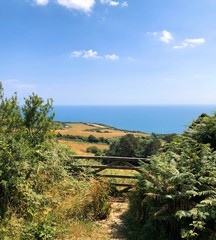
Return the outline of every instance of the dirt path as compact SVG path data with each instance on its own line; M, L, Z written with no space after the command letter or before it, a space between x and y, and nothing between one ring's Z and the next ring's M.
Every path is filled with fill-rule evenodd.
M82 224L80 221L73 229L73 237L69 239L72 240L93 240L91 239L98 240L125 240L124 233L124 226L125 228L124 220L124 216L128 209L128 203L126 202L119 202L113 201L111 204L111 212L108 218L104 220L94 222L85 224Z
M124 202L114 202L113 201L111 209L112 208L110 215L107 220L100 221L99 220L97 224L101 227L99 228L106 234L108 239L111 240L125 240L124 233L123 235L124 229L124 216L128 209L128 203Z

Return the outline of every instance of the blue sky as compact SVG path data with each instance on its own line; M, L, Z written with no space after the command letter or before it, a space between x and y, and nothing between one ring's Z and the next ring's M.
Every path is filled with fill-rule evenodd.
M183 0L179 1L169 0L33 0L0 0L0 79L3 83L6 95L10 95L17 90L20 100L33 92L44 98L54 98L54 105L135 105L158 104L216 104L216 98L216 0Z

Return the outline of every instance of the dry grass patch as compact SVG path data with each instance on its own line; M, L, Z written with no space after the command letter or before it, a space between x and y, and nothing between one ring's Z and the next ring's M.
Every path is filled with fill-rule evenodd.
M76 153L78 155L89 155L87 156L92 155L92 156L95 155L91 153L87 153L86 150L89 147L95 146L99 149L101 150L105 150L109 148L109 145L105 144L99 144L83 142L79 142L70 140L59 140L59 142L60 144L65 145L70 148L71 151Z
M78 123L68 123L66 128L62 130L56 130L56 133L61 133L59 134L66 135L81 136L88 137L89 135L93 135L97 138L102 137L106 138L121 137L129 133L131 133L135 135L136 136L145 136L143 137L149 136L149 134L133 132L126 131L122 130L118 130L114 129L111 127L103 125L98 124Z
M117 175L126 176L137 176L141 174L134 170L125 170L117 169L119 170L111 169L106 169L102 171L98 174L105 175L110 175L119 176ZM117 183L130 184L135 185L137 183L138 179L137 177L137 179L119 178L112 177L108 178L103 178L102 176L102 179L106 182L113 183ZM122 189L122 187L117 187L117 189Z
M94 222L87 222L79 221L75 221L71 224L70 229L72 233L73 231L73 236L69 239L72 240L93 240L91 239L98 240L110 240L110 239L108 235L107 230L103 228Z
M109 185L100 181L98 181L92 178L87 179L74 180L74 182L65 182L65 185L57 186L57 189L51 189L51 191L47 193L47 197L52 199L52 205L50 205L50 210L48 214L52 215L56 223L59 230L55 235L55 239L61 240L63 239L67 240L84 239L90 239L96 234L99 227L95 224L94 220L106 218L110 212L110 206L108 194L109 192ZM99 237L93 239L100 239Z

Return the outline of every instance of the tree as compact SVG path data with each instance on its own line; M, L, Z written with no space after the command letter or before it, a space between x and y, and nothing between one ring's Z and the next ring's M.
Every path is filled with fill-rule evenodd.
M201 114L199 118L191 124L191 125L188 130L185 134L197 140L198 142L206 144L210 144L211 147L215 150L216 150L216 112L211 116L210 116L206 114Z
M18 129L22 124L22 117L21 113L20 108L17 103L17 97L16 93L10 98L5 98L4 95L3 88L1 82L0 83L0 133L5 132L11 133L15 130L13 129Z
M26 99L23 108L18 105L16 93L10 98L5 98L2 86L0 83L0 239L30 239L34 240L69 239L68 231L65 231L65 221L70 224L73 217L85 219L94 219L104 217L109 213L108 194L108 185L95 180L81 180L85 184L78 184L78 179L73 178L72 174L67 172L69 165L69 152L57 144L53 135L55 126L52 121L54 116L52 112L52 99L45 102L35 94ZM60 208L70 199L66 208ZM83 198L87 193L87 198L80 202ZM79 205L77 208L77 201Z
M98 139L94 136L93 135L89 135L87 141L91 143L98 143Z
M121 138L119 142L115 142L110 145L110 149L107 151L107 155L128 157L132 157L135 156L135 152L137 148L138 144L138 141L136 137L135 138L133 134L127 134Z
M142 158L148 157L157 153L161 147L161 141L156 137L152 137L154 138L140 140L138 146L138 147L136 151L136 156L139 157L144 157Z
M48 99L46 103L42 104L44 103L43 99L34 94L29 97L29 99L25 99L25 103L22 109L24 127L26 128L28 138L32 145L33 146L35 146L47 140L52 138L54 133L54 129L53 120L54 116L52 104L52 99Z
M136 157L145 158L157 153L161 147L161 141L157 136L151 135L150 137L146 138L142 138L136 137L132 134L128 134L120 138L120 140L111 144L109 149L106 154L106 155L111 156L119 156L132 157Z
M38 198L34 199L41 190L37 181L37 175L40 171L38 170L47 168L47 175L49 171L49 181L58 177L64 171L59 164L59 174L49 167L53 166L51 162L49 156L53 156L52 159L53 163L57 161L54 148L52 150L52 140L54 140L53 129L54 126L52 121L54 116L51 112L52 108L52 100L48 100L44 105L41 98L34 94L25 100L24 106L22 108L18 105L17 96L16 94L10 98L5 98L4 95L2 86L0 83L0 217L3 217L9 207L29 216L29 209L37 206L41 200ZM44 182L46 178L44 173Z

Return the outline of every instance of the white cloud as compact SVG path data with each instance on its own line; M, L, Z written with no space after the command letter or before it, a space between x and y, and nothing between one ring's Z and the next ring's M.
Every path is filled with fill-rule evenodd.
M79 10L81 10L85 12L90 12L93 7L95 3L95 0L56 0L56 3L65 7L68 8Z
M121 6L124 7L128 7L128 3L126 1L122 3Z
M195 39L186 39L185 42L189 43L187 44L192 44L193 45L205 43L205 39L203 38L199 38Z
M120 3L115 1L111 1L108 3L112 6L118 6L119 4Z
M181 49L189 47L195 47L201 44L204 44L206 42L205 38L196 38L192 39L186 39L181 43L182 44L176 45L172 48L177 49Z
M112 6L118 6L127 7L128 5L129 4L125 1L121 3L121 2L113 0L100 0L102 4L106 4Z
M116 61L119 60L119 56L115 55L116 54L112 54L110 55L105 55L105 58L112 61Z
M102 57L98 55L97 51L95 51L91 49L89 50L85 51L87 50L74 51L70 54L70 58L78 58L93 59L97 59L102 58Z
M182 42L180 45L176 45L172 48L176 49L180 49L188 47L187 43L186 42Z
M168 44L173 40L174 40L174 38L171 32L167 31L168 30L164 30L160 32L147 32L148 35L152 36L157 38L161 41Z
M99 55L98 52L91 49L90 50L86 50L74 51L70 54L70 58L77 58L94 59L107 59L112 61L116 61L119 60L119 56L118 56L115 54L108 54L104 56Z
M82 56L83 52L84 51L73 51L70 56L72 58L77 58Z
M97 51L89 50L88 51L84 51L83 58L87 58L85 59L91 58L95 59L100 58L100 55L99 57Z
M49 0L35 0L35 3L38 5L44 5L44 6L48 4L49 2Z
M96 0L31 0L37 5L44 6L46 5L51 1L55 2L57 4L67 8L84 11L85 12L90 12L94 6L96 2ZM110 6L114 6L128 7L128 5L127 1L119 2L121 1L113 0L101 0L99 1L103 4L106 4Z
M171 33L165 30L163 30L159 39L163 42L169 44L173 39L173 37Z

